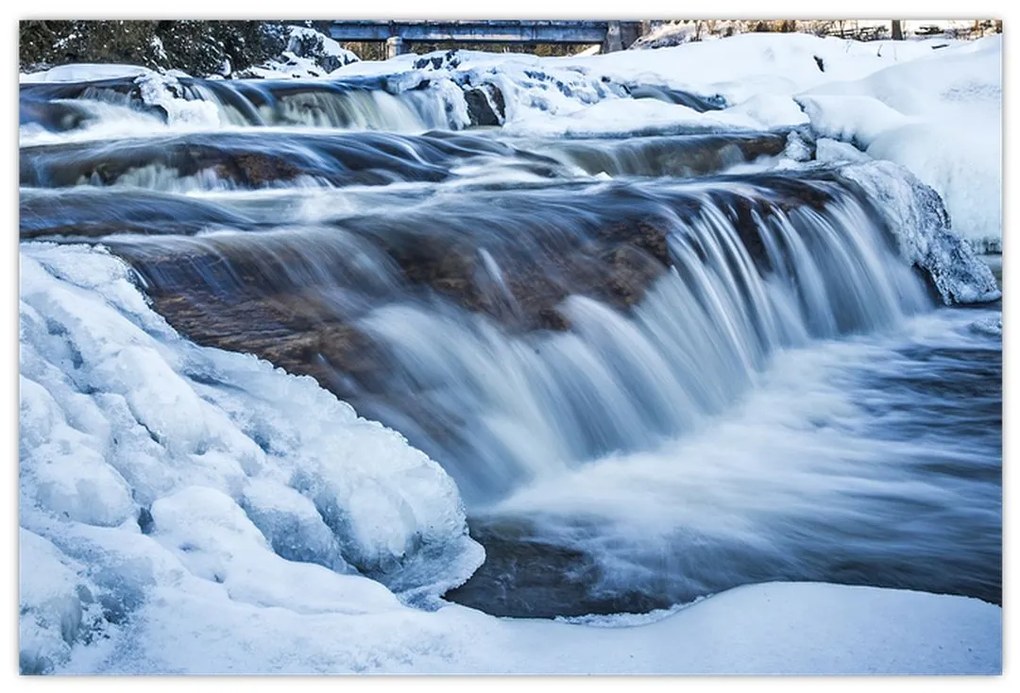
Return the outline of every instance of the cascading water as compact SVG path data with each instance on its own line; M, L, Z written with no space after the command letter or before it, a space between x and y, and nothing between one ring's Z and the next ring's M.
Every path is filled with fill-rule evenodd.
M21 93L21 124L36 124L50 130L72 130L104 117L136 118L141 112L157 119L172 125L182 116L204 111L210 120L222 126L244 127L291 126L410 132L435 128L458 129L470 123L467 105L455 86L441 82L424 82L410 90L387 89L385 80L359 79L344 81L225 81L165 78L147 75L135 79L125 78L105 80L92 84L24 84ZM106 104L105 112L96 104Z
M945 227L944 213L905 172L867 169L870 179L913 191L895 205L911 210L913 229L852 170L814 164L775 168L787 145L787 133L714 132L606 140L503 138L498 130L449 132L479 121L460 85L432 80L402 91L378 79L306 83L178 80L173 107L148 102L131 79L92 85L26 85L22 90L22 239L102 244L130 264L154 307L179 333L200 344L254 354L292 373L310 375L361 413L400 432L452 475L489 557L473 579L450 596L494 613L545 615L644 610L666 606L745 582L773 579L835 580L949 591L998 600L997 473L973 449L995 450L997 440L995 395L984 390L1001 372L999 337L968 328L983 312L934 308L957 271L971 296L995 297L992 276ZM195 102L213 105L219 127L108 137L104 119L171 119L172 108ZM930 360L973 386L913 447L900 433L920 425L938 384L911 369ZM923 567L933 558L954 564L941 578ZM772 489L775 507L758 504L753 488ZM905 411L901 390L922 399L918 409ZM941 486L921 476L932 465L939 465ZM320 503L317 508L334 532L343 528ZM923 229L927 252L907 253ZM387 567L388 584L415 585ZM979 417L967 420L968 396ZM977 502L990 512L966 513Z

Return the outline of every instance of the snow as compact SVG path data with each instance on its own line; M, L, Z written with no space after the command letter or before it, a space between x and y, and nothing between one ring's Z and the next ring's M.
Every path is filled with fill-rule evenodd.
M216 106L212 102L197 100L186 100L181 97L183 90L176 76L147 73L134 78L143 101L150 106L159 106L166 114L166 125L172 128L189 129L212 129L218 127L221 123Z
M1001 118L1002 100L1001 77L1001 37L990 37L966 44L944 49L924 58L888 68L857 81L825 84L798 98L815 129L824 136L850 142L874 158L899 162L942 195L957 231L974 242L997 244L1001 236Z
M324 55L338 57L345 63L356 62L361 59L351 51L344 48L336 41L328 36L308 27L294 26L288 26L289 37L288 44L288 50L293 53L298 53L301 41L321 42L321 50Z
M701 601L659 621L638 626L609 628L549 621L497 619L453 604L431 613L398 607L393 611L364 614L306 614L225 599L218 585L188 577L176 588L160 582L123 636L133 643L96 667L99 673L559 673L783 673L812 674L911 673L999 673L1001 669L1001 608L972 599L893 590L808 583L773 583L738 588ZM66 672L77 672L74 659Z
M930 54L933 44L925 42L896 42L886 41L860 42L830 37L824 38L803 34L750 33L717 40L692 43L660 49L627 51L583 58L563 58L550 60L583 67L624 80L666 85L699 93L718 94L735 104L759 94L790 95L836 80L860 79L884 67ZM824 71L819 67L818 60L823 61Z
M828 138L817 138L815 145L815 160L821 163L846 162L867 162L873 160L851 144Z
M866 150L877 137L890 129L902 127L912 122L911 118L873 98L860 96L802 96L795 99L807 116L814 130L821 136L850 143L859 149Z
M101 64L77 63L54 67L48 70L32 73L23 73L19 75L19 83L58 82L82 82L121 78L129 78L147 75L154 75L158 74L150 69L140 66L120 64Z
M287 27L288 42L286 48L282 54L260 66L252 67L245 71L253 76L268 79L301 78L312 78L321 77L340 66L360 61L359 56L344 48L336 41L328 36L308 27L292 25Z
M701 113L682 105L649 99L632 100L614 99L598 102L586 108L560 116L546 111L533 112L505 126L504 130L510 134L553 137L558 136L580 137L637 134L667 134L673 132L723 130L754 130L758 124L752 117L728 111Z
M90 565L94 558L73 535L83 532L115 561L124 541L145 531L189 571L210 579L219 576L234 599L328 611L346 611L397 603L384 584L406 601L428 606L442 592L463 582L482 561L483 550L467 536L463 508L455 485L442 469L394 432L361 418L307 377L292 377L251 356L199 348L177 335L145 303L124 263L97 248L24 244L21 257L21 526L61 545L66 554ZM25 561L22 574L28 579L37 571L33 561Z
M803 125L808 123L809 119L793 100L781 95L767 94L758 94L725 110L722 114L743 115L753 120L757 127L765 129L778 129Z
M697 40L706 41L717 40L729 35L745 33L757 27L760 20L675 20L666 22L653 22L650 32L639 39L634 48L660 48ZM844 20L797 20L796 25L797 31L818 35L863 35L877 30L887 37L891 34L891 21L887 19L881 20L848 19ZM972 20L937 20L902 20L901 25L904 37L921 36L923 41L960 35L974 35L976 23ZM778 21L772 19L773 26ZM986 27L986 33L992 30ZM937 37L940 32L943 36Z

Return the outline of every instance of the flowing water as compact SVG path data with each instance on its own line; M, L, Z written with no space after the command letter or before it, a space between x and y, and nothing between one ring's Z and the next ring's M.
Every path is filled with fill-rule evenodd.
M21 239L101 244L129 262L156 310L179 332L198 343L255 354L295 374L308 374L366 416L395 429L445 467L466 502L472 535L486 547L488 558L472 579L447 597L496 614L550 616L657 609L744 583L783 579L869 584L963 594L1001 602L1001 307L944 307L930 275L903 258L885 201L832 166L774 166L789 142L786 133L702 132L601 139L511 138L496 129L508 106L497 92L428 83L397 88L383 79L306 83L181 80L158 106L131 81L22 86Z

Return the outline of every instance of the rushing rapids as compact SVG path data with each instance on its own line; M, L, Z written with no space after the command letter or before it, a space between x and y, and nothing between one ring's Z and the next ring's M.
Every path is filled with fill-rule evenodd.
M130 265L140 288L173 329L196 344L256 355L291 373L309 375L363 415L400 432L451 475L466 505L472 536L487 548L486 563L450 597L497 614L546 616L659 609L746 582L780 579L866 583L1000 599L999 480L1001 337L968 327L988 310L947 308L942 303L996 300L992 274L949 229L939 198L902 170L871 165L792 163L792 148L806 133L703 130L620 139L550 139L502 136L497 128L512 107L506 85L375 78L312 83L163 80L147 78L22 86L21 236L24 241L103 245ZM591 81L592 94L608 98L651 98L708 111L719 103L680 91ZM402 588L419 588L414 572L362 566L348 556L341 564ZM314 551L290 548L284 556L333 566ZM756 488L776 492L767 506L755 501ZM331 532L345 530L318 504Z

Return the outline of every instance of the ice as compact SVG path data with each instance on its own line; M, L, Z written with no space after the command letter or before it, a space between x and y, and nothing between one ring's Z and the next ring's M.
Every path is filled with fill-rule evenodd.
M135 510L128 485L118 472L107 464L95 446L96 438L81 432L66 422L60 406L43 387L31 380L21 378L21 423L24 434L20 442L22 485L23 493L41 505L52 508L74 521L106 526L117 526L130 517Z
M436 84L446 81L464 88L471 88L491 85L499 89L505 102L507 122L549 114L569 115L598 102L627 97L625 86L583 66L568 65L559 60L523 54L496 54L462 50L444 52L436 52L420 56L408 54L383 62L364 61L343 66L329 75L334 78L389 75L389 88L399 90L414 89L425 79Z
M845 162L868 162L872 159L853 145L829 138L820 137L815 140L815 160L822 163Z
M19 586L19 666L22 673L48 673L68 660L73 645L80 642L85 634L99 622L94 593L95 587L90 588L86 580L81 577L82 566L69 559L50 542L36 534L21 528L19 534L19 561L22 566L33 565L33 572L22 571Z
M942 201L936 192L902 167L892 163L877 161L843 167L840 174L861 185L877 208L886 216L889 227L895 236L902 256L928 273L943 301L948 304L989 302L1002 296L989 266L981 261L969 244L954 232Z
M980 319L971 324L971 329L976 332L993 336L1001 337L1003 333L1002 320L1001 312L998 316Z
M268 479L252 479L246 487L242 505L247 515L271 544L276 553L289 560L316 563L341 573L354 571L342 558L337 538L325 523L315 506L310 500L285 484Z
M72 556L83 550L79 541L67 541L67 532L83 532L115 554L126 535L173 544L181 562L207 579L218 569L230 574L237 592L262 603L276 598L256 589L257 575L276 575L272 582L292 583L305 598L340 610L339 592L315 593L310 585L338 572L369 574L406 600L425 605L447 589L463 582L482 560L482 549L467 536L463 507L454 484L441 468L395 433L360 417L307 377L292 377L250 356L199 348L177 335L145 303L124 263L101 250L82 246L23 245L21 260L21 464L22 526L63 538L61 547ZM383 586L359 577L361 593L392 601ZM203 548L206 564L179 546L189 543ZM37 570L32 561L22 563L23 575L30 580ZM96 534L87 527L104 528L107 533Z
M169 127L180 126L198 128L215 128L221 125L219 114L215 104L200 100L187 100L183 98L183 90L176 77L149 72L136 77L135 82L139 87L142 99L147 105L160 107L166 114L166 122Z
M161 498L152 505L152 535L196 577L223 585L229 599L262 607L279 607L302 613L375 613L399 608L400 602L382 584L360 576L340 575L320 565L289 561L274 553L263 535L234 500L221 491L207 487L193 486Z

